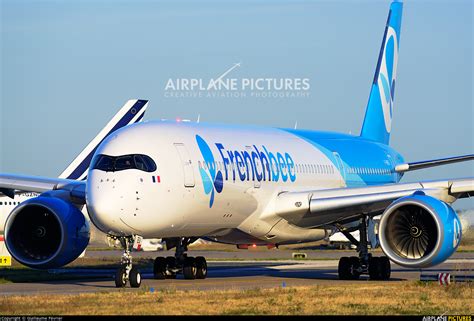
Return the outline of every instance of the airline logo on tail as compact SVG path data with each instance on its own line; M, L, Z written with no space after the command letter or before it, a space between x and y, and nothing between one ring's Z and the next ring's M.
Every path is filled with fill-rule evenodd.
M393 108L393 103L398 55L398 43L397 34L393 27L389 26L387 32L385 47L380 67L379 76L377 82L379 89L384 120L386 130L389 134L391 131L391 127Z
M361 134L362 137L386 144L388 144L390 136L393 112L393 106L396 78L400 37L401 24L403 4L395 0L391 5L389 14L377 63L377 65L373 81Z

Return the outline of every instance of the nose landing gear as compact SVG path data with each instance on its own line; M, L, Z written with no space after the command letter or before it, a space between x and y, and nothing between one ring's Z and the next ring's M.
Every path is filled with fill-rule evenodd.
M136 288L140 287L141 283L141 275L138 269L133 266L131 253L133 245L133 239L132 235L127 237L119 237L119 241L124 249L124 252L121 258L120 266L117 270L115 276L115 284L117 288L125 287L128 281L132 288Z
M343 257L339 259L338 270L339 278L343 280L358 280L361 274L368 274L371 280L389 280L391 273L391 268L389 259L385 256L381 257L373 257L368 251L368 242L367 221L365 216L363 216L359 225L360 241L357 241L341 224L336 224L336 226L339 230L342 233L350 240L352 244L356 245L360 256Z
M154 262L154 275L155 279L176 278L177 274L182 273L185 279L205 279L207 276L207 263L204 257L200 256L196 257L188 257L186 253L188 249L187 246L196 240L196 238L182 238L174 240L167 240L167 247L171 248L175 246L176 250L174 257L157 257ZM168 244L173 244L169 247Z

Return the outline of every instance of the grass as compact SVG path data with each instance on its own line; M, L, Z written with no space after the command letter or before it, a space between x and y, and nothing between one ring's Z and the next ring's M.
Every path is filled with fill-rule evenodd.
M204 291L184 291L173 289L151 291L147 287L137 290L126 289L114 292L104 292L70 295L56 295L0 296L0 314L11 315L17 314L56 315L80 314L101 315L129 314L133 315L148 314L182 314L205 315L213 314L232 315L253 315L267 314L288 315L311 314L347 315L351 314L372 315L398 314L437 315L445 314L468 315L474 314L474 283L453 284L447 287L440 286L435 283L415 282L373 282L357 285L323 285L307 287L295 287L264 289L258 287L244 290L232 289L221 291L216 290Z

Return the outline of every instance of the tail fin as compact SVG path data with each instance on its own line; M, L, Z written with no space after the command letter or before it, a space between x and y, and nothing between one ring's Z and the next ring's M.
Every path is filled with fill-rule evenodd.
M369 139L386 144L390 143L389 142L391 127L394 95L396 79L396 74L400 37L403 3L397 1L393 1L390 8L382 44L380 51L367 107L364 121L361 132L361 137Z
M100 132L72 162L61 174L59 178L75 179L80 180L84 179L86 177L88 168L92 158L97 148L104 139L110 134L118 129L131 124L136 123L141 121L148 106L148 100L128 100L125 104Z

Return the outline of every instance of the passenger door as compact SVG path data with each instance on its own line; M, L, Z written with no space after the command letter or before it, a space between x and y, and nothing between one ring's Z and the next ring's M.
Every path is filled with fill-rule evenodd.
M189 188L195 186L195 183L193 167L191 159L188 151L183 143L175 143L174 145L178 153L181 163L183 169L184 177L184 186Z

